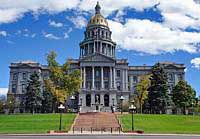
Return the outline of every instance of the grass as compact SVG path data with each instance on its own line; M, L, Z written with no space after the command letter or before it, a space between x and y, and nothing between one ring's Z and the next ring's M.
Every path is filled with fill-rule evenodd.
M4 134L11 133L47 133L47 131L52 130L58 130L59 128L59 114L37 114L33 115L29 114L22 114L18 115L0 115L0 131L1 135L3 132ZM76 115L77 114L63 114L62 119L62 130L69 130L71 125L73 122Z
M187 134L200 134L200 116L194 116L176 115L152 115L146 114L148 115L140 114L135 114L134 116L134 120L135 130L142 130L146 133L164 133ZM121 123L124 131L130 131L132 126L131 121L131 114L126 114L128 115L120 115L118 116Z

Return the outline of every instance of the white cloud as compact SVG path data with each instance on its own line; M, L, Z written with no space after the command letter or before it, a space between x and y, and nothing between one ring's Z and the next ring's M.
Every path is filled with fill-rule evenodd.
M158 8L161 12L162 15L164 19L165 24L170 27L174 28L178 28L185 29L189 27L197 28L200 29L200 4L195 3L193 0L160 0L160 4L158 7Z
M8 88L0 88L0 95L6 95L8 91Z
M110 27L113 32L113 39L119 44L121 49L132 50L145 53L154 54L159 54L164 52L185 51L191 53L199 52L200 46L196 46L200 41L200 32L189 32L183 31L188 27L200 30L200 4L195 3L195 1L191 0L108 0L101 0L100 4L102 8L102 14L106 17L117 11L117 13L114 19L116 21L109 20ZM69 10L80 14L73 17L67 17L75 26L77 28L84 28L87 24L87 20L79 13L94 13L94 7L96 4L97 0L40 0L15 0L15 3L11 0L0 0L0 23L8 23L16 21L24 16L25 12L31 12L35 15L38 15L42 13L47 12L51 14ZM163 17L163 23L159 23L147 20L127 19L123 19L125 12L124 13L125 8L129 8L134 9L137 11L142 11L147 8L151 8L156 5L157 9ZM55 39L57 40L61 38L51 34L46 33L44 36L50 39ZM60 24L52 20L51 26L63 26ZM66 31L64 34L64 38L68 38L68 34ZM125 24L120 23L121 21L125 21Z
M200 33L188 32L173 30L159 23L148 20L128 19L125 24L120 23L115 21L108 20L109 24L110 27L113 32L112 36L114 41L116 41L120 48L128 50L133 50L139 52L147 53L152 54L159 54L165 52L173 52L178 50L185 51L190 53L194 53L198 51L199 48L196 44L200 42Z
M91 11L89 12L94 11L94 7L97 1L98 0L15 0L15 2L12 1L14 0L1 0L0 3L0 23L8 23L16 21L21 18L23 17L26 12L31 12L35 15L45 12L52 13L56 13L68 10L70 10L74 9L78 11L87 11L85 12ZM151 7L155 5L158 1L159 0L118 0L116 3L116 0L101 0L100 3L103 8L102 9L102 13L106 16L107 16L116 10L121 10L125 8L126 7L134 8L137 10L142 10L145 8Z
M8 23L16 21L20 18L22 18L26 12L31 12L35 14L38 14L42 12L55 13L61 12L70 9L77 8L79 1L79 0L40 0L15 0L15 2L12 1L14 0L0 0L0 23Z
M191 63L194 68L200 69L200 57L196 58L195 58L191 60Z
M44 37L48 39L56 40L60 40L61 38L51 33L49 33L43 32Z
M75 26L75 27L80 29L86 26L88 21L86 20L87 19L82 16L75 16L71 17L67 17L65 18L72 22Z
M55 27L60 28L58 27L63 27L63 23L53 21L49 20L49 25Z
M7 36L7 32L5 31L0 31L0 36L6 37Z
M158 0L102 0L100 1L99 1L102 8L102 13L106 16L110 15L113 11L120 10L121 10L128 7L131 8L133 8L139 11L143 11L146 8L152 7L158 3L160 1ZM79 5L79 8L84 11L92 11L94 10L94 6L98 0L82 0Z
M64 37L62 38L66 39L69 38L69 34L72 30L72 28L69 28L67 32L64 32Z

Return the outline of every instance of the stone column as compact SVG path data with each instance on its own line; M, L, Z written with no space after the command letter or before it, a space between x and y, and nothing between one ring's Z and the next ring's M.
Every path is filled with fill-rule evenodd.
M112 67L110 67L110 79L109 86L110 84L110 89L112 89Z
M126 82L125 80L126 84L125 83L126 86L126 91L128 91L128 70L126 68L125 72Z
M104 89L104 78L103 74L104 72L103 67L101 67L101 89Z
M113 57L113 46L111 44L110 48L111 47L110 49L111 57Z
M113 55L115 58L115 46L113 50L114 50L114 55Z
M113 79L114 85L114 89L116 89L116 71L114 66L113 71Z
M87 45L88 49L88 56L89 54L89 50L90 52L89 47L90 49L89 45L90 44Z
M101 97L100 102L101 105L102 103L104 107L104 94L100 94L100 99Z
M85 90L86 86L86 67L82 68L84 69L83 74L83 87Z
M133 87L132 89L133 83L133 76L131 76L129 77L130 81L130 91L133 91Z
M96 45L95 44L96 42L94 40L93 50L94 48L94 54L96 51Z
M80 69L81 79L80 88L82 88L83 82L83 77L82 66Z
M122 91L124 91L124 87L125 89L124 85L125 86L124 76L125 78L124 73L124 69L122 69Z
M102 53L102 42L100 42L100 53Z
M96 88L95 87L95 82L94 75L95 75L94 71L94 67L92 67L92 89Z

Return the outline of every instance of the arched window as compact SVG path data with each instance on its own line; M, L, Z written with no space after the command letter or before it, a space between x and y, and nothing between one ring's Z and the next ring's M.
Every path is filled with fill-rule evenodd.
M108 107L109 105L109 96L110 95L106 94L104 96L104 106Z
M92 95L88 94L86 96L86 106L90 107L91 105L91 96Z

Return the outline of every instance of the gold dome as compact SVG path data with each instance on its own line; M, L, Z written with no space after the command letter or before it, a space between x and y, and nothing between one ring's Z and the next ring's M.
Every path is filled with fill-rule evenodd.
M106 19L100 14L94 14L96 15L92 16L87 26L98 25L103 25L108 27L108 23Z
M108 27L108 23L106 19L101 15L100 10L101 8L98 1L97 4L95 8L95 15L91 17L90 21L89 21L87 26L98 25L102 25Z

